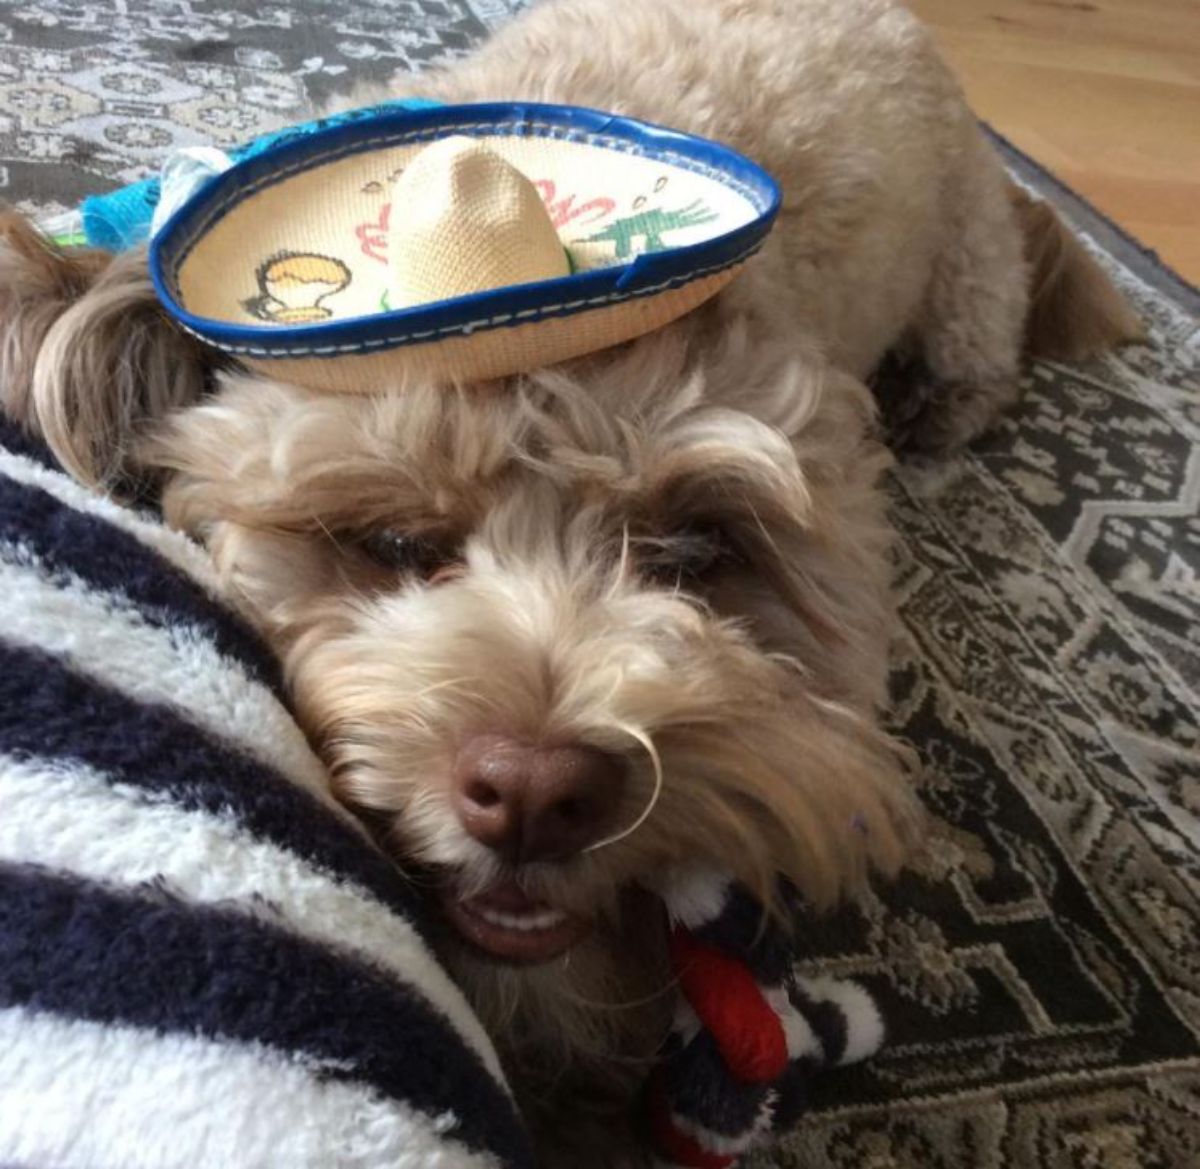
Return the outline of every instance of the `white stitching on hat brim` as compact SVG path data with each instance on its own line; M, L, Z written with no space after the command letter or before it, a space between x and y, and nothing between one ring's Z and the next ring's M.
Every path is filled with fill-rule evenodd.
M727 262L670 279L660 284L626 293L616 292L600 297L544 306L515 313L507 313L432 330L398 336L368 339L336 345L293 348L266 348L248 345L232 345L212 339L202 332L180 323L180 327L207 344L232 355L271 359L282 359L298 357L326 357L344 354L364 353L379 349L402 348L408 345L453 336L468 336L476 332L491 330L514 321L532 323L545 317L567 315L582 308L598 308L661 293L726 270L744 262L760 250L763 240Z

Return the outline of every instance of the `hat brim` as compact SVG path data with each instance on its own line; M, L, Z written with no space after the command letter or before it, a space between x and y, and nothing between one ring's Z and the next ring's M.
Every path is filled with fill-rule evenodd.
M349 392L374 390L402 375L468 380L505 376L576 357L625 341L668 323L714 295L761 245L778 213L781 192L772 178L751 160L720 144L646 123L583 108L527 103L493 103L386 112L313 133L248 158L212 180L171 218L151 244L150 273L163 304L181 326L209 344L271 374L317 388ZM456 134L472 134L492 141L546 139L539 148L570 142L613 153L613 163L637 158L695 176L739 206L727 225L714 214L715 229L702 240L640 253L629 260L551 280L505 287L409 308L335 315L325 308L280 304L270 323L250 323L235 307L250 303L229 293L231 257L254 243L240 238L265 216L284 220L298 193L325 191L332 166ZM341 260L308 255L299 278L328 290ZM275 247L275 257L293 254Z

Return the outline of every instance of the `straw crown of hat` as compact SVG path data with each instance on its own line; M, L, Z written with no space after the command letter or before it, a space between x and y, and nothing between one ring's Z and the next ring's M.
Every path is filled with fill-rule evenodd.
M390 232L391 306L404 308L503 287L563 277L571 273L566 252L537 188L525 175L486 146L471 138L455 135L426 146L407 167L393 187Z

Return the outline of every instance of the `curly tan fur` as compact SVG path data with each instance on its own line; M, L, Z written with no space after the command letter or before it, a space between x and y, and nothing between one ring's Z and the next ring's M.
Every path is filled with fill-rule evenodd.
M205 388L208 362L197 343L174 328L155 297L142 251L114 257L91 251L63 253L11 212L0 221L0 320L4 320L0 350L0 398L5 410L45 438L65 468L88 485L136 491L148 470L131 456L145 424L162 418L170 409L195 401Z
M1014 184L1009 191L1022 228L1027 261L1034 275L1030 283L1026 346L1035 355L1070 361L1082 360L1117 345L1144 337L1144 328L1131 309L1081 243L1047 204L1034 199Z
M0 211L0 320L4 321L0 337L0 400L9 416L34 420L37 414L31 399L34 371L43 342L60 315L81 299L112 258L97 251L75 251L69 255L50 246L32 226L15 211Z
M786 191L782 218L767 248L718 300L658 333L588 359L503 382L453 387L400 383L337 398L230 372L203 399L204 359L162 328L135 256L101 272L22 242L1 250L5 325L6 406L45 434L81 479L104 484L129 473L164 475L168 521L205 538L230 587L280 651L301 720L328 759L335 786L421 874L460 897L511 871L458 824L447 790L457 748L480 730L541 742L581 742L623 756L630 771L623 816L637 831L561 862L524 864L515 874L529 893L594 921L594 932L561 960L537 968L505 968L447 936L444 949L496 1039L553 1165L636 1163L581 1123L581 1099L615 1141L670 1009L656 922L636 890L677 860L704 858L765 892L783 871L819 906L854 893L873 868L894 872L918 826L907 753L878 727L891 627L888 531L879 479L888 462L865 379L892 349L906 352L912 377L883 391L883 411L915 446L945 450L980 434L1015 397L1022 342L1055 320L1067 347L1116 341L1128 328L1117 297L1081 251L1039 246L1050 212L1014 205L1007 180L924 32L902 7L883 0L548 0L500 33L472 59L402 83L404 90L451 101L522 98L606 107L728 141L772 169ZM445 568L426 576L383 569L365 550L381 529L421 537L447 550ZM132 319L150 357L121 365ZM697 540L720 550L701 572L686 570ZM179 406L146 439L144 421ZM1062 298L1080 296L1081 310L1065 315Z

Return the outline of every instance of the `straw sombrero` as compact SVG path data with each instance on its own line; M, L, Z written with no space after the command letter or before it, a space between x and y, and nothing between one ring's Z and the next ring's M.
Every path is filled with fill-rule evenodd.
M588 109L534 104L491 104L390 110L312 133L248 157L212 180L178 210L153 240L150 274L167 309L186 330L243 362L305 386L332 391L368 392L412 374L462 381L509 375L606 348L660 327L715 295L761 245L779 209L779 188L765 171L724 145Z

